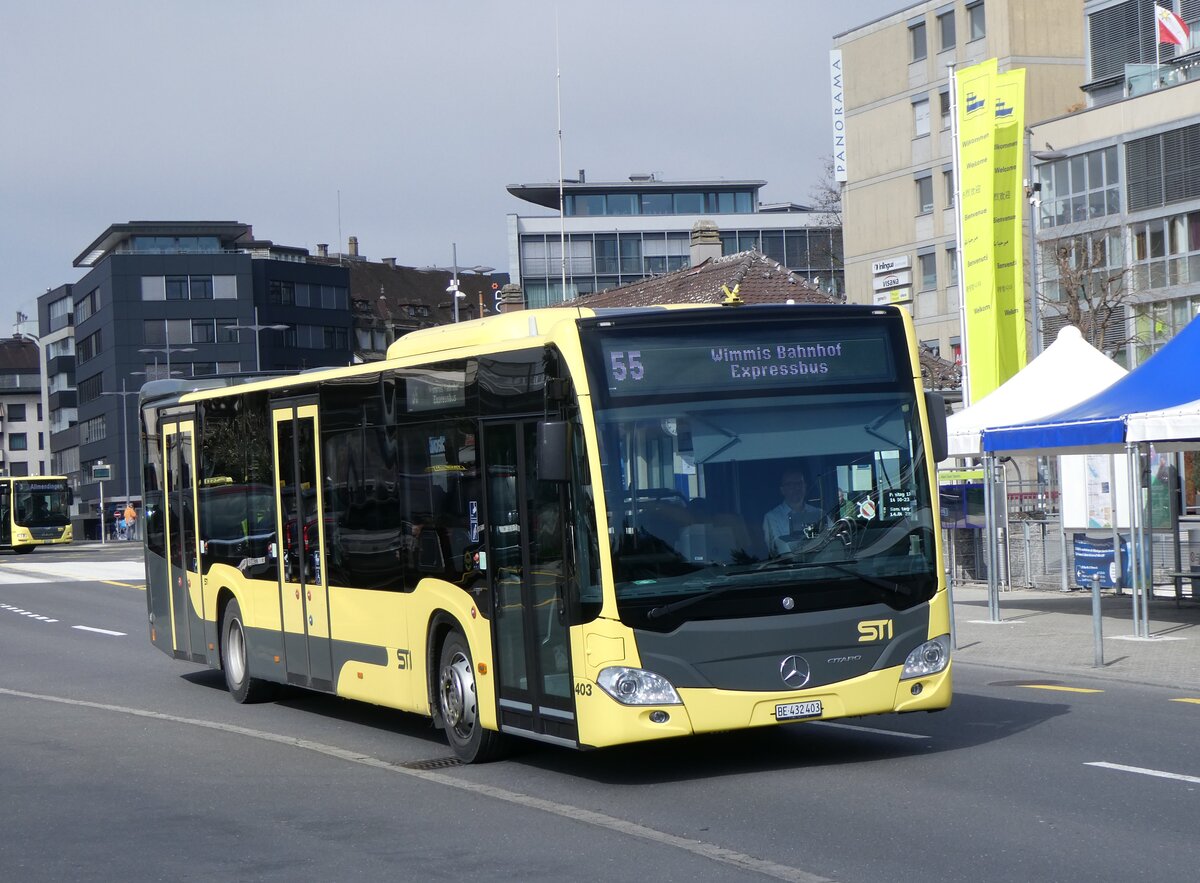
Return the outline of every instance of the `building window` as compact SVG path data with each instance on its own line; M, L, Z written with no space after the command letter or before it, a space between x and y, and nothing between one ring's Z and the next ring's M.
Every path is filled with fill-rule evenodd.
M949 91L943 91L939 93L939 107L942 129L949 129L951 121L951 104Z
M72 297L65 297L50 303L48 311L50 330L54 331L66 327L72 323L73 309Z
M83 404L98 398L103 391L103 374L97 374L79 381L77 387L79 404Z
M10 451L24 451L28 449L28 441L26 433L8 433L9 446Z
M909 27L911 53L911 62L923 61L927 56L926 33L926 26L923 21Z
M216 365L212 362L196 362L192 364L192 374L197 377L214 375L216 372Z
M962 363L962 350L961 339L958 337L952 337L949 342L953 361L955 365L961 367Z
M141 278L141 299L144 301L161 301L166 299L165 277L161 276L145 276Z
M348 348L348 336L347 329L328 326L323 328L324 345L325 349L344 350Z
M968 19L969 41L981 39L986 35L986 29L984 7L983 1L966 6Z
M210 343L214 342L215 337L213 320L208 319L204 320L193 320L191 331L193 343Z
M1117 152L1114 146L1042 164L1036 168L1041 187L1040 223L1043 229L1120 213L1120 190L1118 182ZM1141 185L1146 179L1135 179L1136 173L1132 150L1127 157L1130 164L1129 179L1130 210L1143 207L1134 205L1135 194L1145 193Z
M948 246L946 250L948 272L949 276L947 286L955 286L958 282L958 261L957 248L954 246Z
M213 295L215 299L237 299L237 281L236 276L213 276Z
M940 340L935 338L935 339L922 340L921 344L935 356L940 355Z
M956 188L953 174L953 170L947 170L943 172L946 202L946 206L950 208L954 207L956 203Z
M106 415L100 415L84 421L80 425L80 442L84 444L101 441L106 438Z
M955 27L955 15L953 10L937 16L940 39L940 51L946 51L954 48L956 44Z
M1133 290L1137 291L1196 283L1200 281L1200 210L1139 223L1132 226L1133 261Z
M235 343L239 342L239 331L233 327L238 324L237 320L232 318L219 318L215 320L216 343Z
M100 308L101 303L100 298L100 291L98 288L93 290L75 302L75 313L74 324L78 325L85 321L97 312Z
M161 346L166 343L166 325L164 320L159 319L143 320L143 341L146 345Z
M937 283L936 254L931 252L927 254L918 255L918 266L920 277L920 291L927 291L936 289Z
M933 191L932 176L929 172L920 177L915 180L916 187L918 208L918 214L924 214L931 213L933 209Z
M1130 141L1126 148L1128 210L1132 212L1145 208L1155 207L1200 198L1200 124L1193 124L1182 128Z
M189 281L187 276L167 276L165 282L166 300L187 300L189 293Z
M193 276L189 278L190 296L192 300L209 300L213 299L213 280L211 276Z
M77 360L78 364L83 364L98 355L102 350L101 331L97 330L96 332L81 340L76 346Z
M295 299L295 291L294 284L290 282L278 280L270 280L268 288L268 303L272 305L282 305L289 306L294 305Z
M930 134L930 108L928 99L920 99L912 102L914 122L914 137L921 137Z
M216 365L217 374L221 375L238 374L241 370L241 364L237 361L218 361Z
M14 403L7 406L6 417L9 422L24 422L26 419L26 405L23 403Z

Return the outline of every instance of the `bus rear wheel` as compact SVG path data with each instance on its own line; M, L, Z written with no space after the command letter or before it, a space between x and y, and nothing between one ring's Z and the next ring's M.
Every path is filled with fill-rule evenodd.
M239 605L236 599L231 599L226 606L222 618L220 655L227 688L235 700L240 703L256 703L274 698L276 684L249 675L247 644Z
M497 758L503 753L504 739L499 733L485 729L479 721L478 712L477 687L469 647L463 633L455 628L447 637L442 646L438 673L438 699L440 716L447 739L456 756L464 763L483 763Z

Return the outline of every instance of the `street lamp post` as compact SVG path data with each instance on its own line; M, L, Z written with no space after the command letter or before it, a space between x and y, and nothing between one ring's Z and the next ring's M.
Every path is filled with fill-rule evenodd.
M259 324L259 309L256 305L254 308L254 324L243 324L233 325L228 327L235 330L250 330L254 332L255 338L256 373L261 372L260 333L264 330L286 330L291 326L284 324Z
M194 352L197 350L193 347L174 347L170 345L169 338L165 338L166 342L164 347L160 348L151 347L147 348L141 348L137 351L142 354L159 353L165 353L166 357L166 364L167 376L170 377L172 373L171 368L171 352L182 353ZM157 366L157 356L156 358L156 368Z
M465 298L465 294L459 290L458 266L457 263L456 242L452 246L453 270L453 277L451 282L446 291L452 293L453 319L454 323L459 323L459 298Z
M1039 249L1037 236L1041 199L1041 185L1037 180L1032 160L1037 159L1043 162L1053 161L1067 158L1067 154L1057 150L1032 151L1032 130L1026 128L1027 166L1028 181L1026 193L1030 207L1031 250L1030 255L1031 300L1033 332L1033 348L1035 356L1040 354L1044 347L1038 274Z
M122 417L122 456L126 505L130 503L129 460L127 421L127 397L140 395L138 390L126 391L126 380L122 378L122 391L102 392L101 395L121 397Z

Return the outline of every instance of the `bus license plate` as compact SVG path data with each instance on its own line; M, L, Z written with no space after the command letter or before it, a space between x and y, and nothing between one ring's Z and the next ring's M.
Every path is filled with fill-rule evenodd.
M776 705L775 716L778 721L815 717L819 717L823 712L822 702L818 700Z

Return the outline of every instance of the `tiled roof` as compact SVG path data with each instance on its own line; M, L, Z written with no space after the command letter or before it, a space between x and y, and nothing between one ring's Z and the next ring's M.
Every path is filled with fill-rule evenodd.
M670 303L719 303L725 299L724 285L731 290L738 285L738 294L745 303L840 303L839 299L812 286L806 280L759 252L752 250L705 261L697 266L650 278L618 288L581 296L565 305L595 308L646 306Z
M40 374L40 369L38 346L33 342L24 338L10 338L0 339L0 374Z

